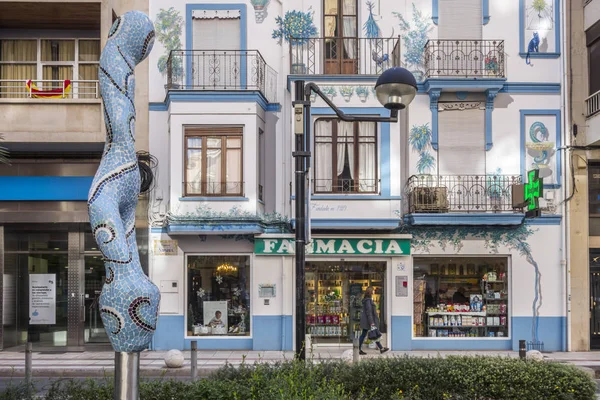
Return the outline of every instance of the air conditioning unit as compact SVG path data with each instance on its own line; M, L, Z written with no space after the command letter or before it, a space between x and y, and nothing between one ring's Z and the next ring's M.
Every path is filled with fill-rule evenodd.
M410 195L411 212L416 213L444 213L448 212L449 208L447 192L447 187L418 187L413 189Z

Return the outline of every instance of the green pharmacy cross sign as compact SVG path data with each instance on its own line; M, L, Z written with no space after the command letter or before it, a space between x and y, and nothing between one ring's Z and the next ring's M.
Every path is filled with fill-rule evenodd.
M527 173L528 178L528 182L524 186L524 200L527 205L526 218L534 218L540 216L539 203L539 199L543 194L543 178L539 178L539 172L536 168L536 170L532 170Z

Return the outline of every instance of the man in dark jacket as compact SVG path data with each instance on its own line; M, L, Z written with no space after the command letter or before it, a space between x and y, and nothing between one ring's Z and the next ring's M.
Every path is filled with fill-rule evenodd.
M360 326L362 330L362 333L359 338L359 354L366 355L366 354L362 349L362 345L366 336L370 330L379 329L379 323L380 323L376 307L372 299L372 295L374 291L374 287L367 287L362 303L362 310L360 322ZM382 346L378 337L376 340L376 344L382 354L388 351L389 349Z

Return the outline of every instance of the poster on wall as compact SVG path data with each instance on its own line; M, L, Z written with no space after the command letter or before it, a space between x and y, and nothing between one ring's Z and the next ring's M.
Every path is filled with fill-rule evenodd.
M525 115L524 120L524 138L525 154L524 167L522 172L536 169L539 170L539 177L543 179L544 187L554 187L560 184L557 155L557 120L555 115Z
M29 324L34 325L40 324L47 325L52 325L56 323L56 274L30 274L30 284L29 289L30 297L29 301L30 307L30 313Z
M203 308L204 324L210 326L213 334L226 334L228 330L228 319L228 301L204 301Z
M555 0L524 0L523 5L525 10L521 10L524 18L524 25L522 26L524 37L524 43L522 43L525 52L531 56L532 53L553 53L558 52L556 40L557 26L555 19Z

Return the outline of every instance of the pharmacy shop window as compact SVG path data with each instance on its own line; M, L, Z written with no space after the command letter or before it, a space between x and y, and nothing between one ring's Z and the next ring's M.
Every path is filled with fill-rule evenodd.
M250 258L246 256L204 256L188 255L187 260L187 274L188 296L187 319L187 336L248 336L250 331Z
M472 257L456 258L420 258L414 257L414 320L416 337L459 338L497 338L508 337L509 329L509 280L508 259L497 257L476 258Z

